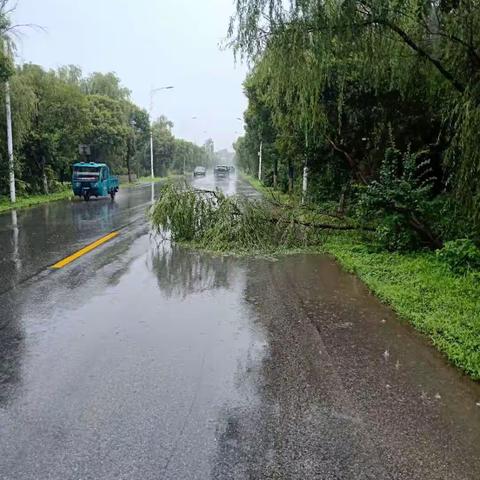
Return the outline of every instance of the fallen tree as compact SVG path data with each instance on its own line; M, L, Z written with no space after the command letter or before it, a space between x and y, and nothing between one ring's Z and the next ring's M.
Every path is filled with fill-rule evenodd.
M156 232L178 243L186 243L200 248L224 252L228 251L244 253L272 252L290 249L321 246L328 231L370 230L338 218L333 222L327 222L324 216L305 219L302 210L279 204L273 204L267 200L253 200L238 196L228 197L219 191L211 191L195 190L188 186L168 185L151 211L151 220Z

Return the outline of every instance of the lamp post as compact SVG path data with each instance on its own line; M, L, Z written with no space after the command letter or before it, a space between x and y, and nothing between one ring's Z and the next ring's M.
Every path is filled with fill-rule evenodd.
M175 88L172 86L167 86L154 89L152 87L150 94L150 150L151 178L154 179L154 163L153 142L153 123L152 116L154 104L154 95L162 90L169 90Z
M261 141L260 144L258 155L259 159L258 168L258 180L261 181L262 179L262 168L263 150L263 141Z
M7 136L8 165L9 177L9 183L10 199L11 203L15 203L16 201L15 179L14 160L13 140L12 123L11 96L10 98L10 84L8 78L5 82L5 104L6 114ZM4 54L7 59L10 55L10 47L8 37L3 39Z
M194 138L193 142L197 145L199 144L198 139L198 137L196 133L195 132ZM191 120L195 121L199 119L199 117L195 115L191 117Z

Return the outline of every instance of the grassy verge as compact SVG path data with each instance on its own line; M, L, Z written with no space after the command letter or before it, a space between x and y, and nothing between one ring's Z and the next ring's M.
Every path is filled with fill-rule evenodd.
M263 183L256 178L246 174L242 172L239 172L239 176L248 183L256 190L263 194L267 197L273 198L277 200L287 204L295 201L293 197L286 193L281 192L270 187L265 186Z
M70 188L64 190L47 195L39 195L23 196L17 197L17 202L14 204L10 203L9 199L5 197L0 197L0 213L8 211L14 209L20 209L42 204L70 198L74 195L73 194Z

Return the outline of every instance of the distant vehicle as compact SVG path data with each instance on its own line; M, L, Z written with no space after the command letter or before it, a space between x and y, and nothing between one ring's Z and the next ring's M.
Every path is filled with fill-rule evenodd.
M73 192L76 196L83 197L86 202L93 196L97 197L110 196L113 200L119 189L119 182L118 177L111 175L109 167L105 164L92 162L88 163L81 163L73 164L72 186Z
M214 172L215 177L224 178L228 178L230 174L230 167L225 165L219 165L215 167Z
M194 170L193 175L195 176L193 177L201 176L205 176L206 174L206 168L201 166L197 166Z
M233 165L229 167L230 171L230 173L235 173L235 168Z

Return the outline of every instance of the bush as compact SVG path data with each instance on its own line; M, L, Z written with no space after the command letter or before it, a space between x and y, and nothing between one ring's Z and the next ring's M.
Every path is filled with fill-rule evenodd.
M419 161L423 153L412 153L408 151L403 154L393 147L386 150L379 177L362 190L358 206L357 213L362 221L376 225L377 239L382 246L390 251L401 250L413 250L420 247L437 247L442 244L428 224L428 216L432 195L432 181L428 160Z
M380 246L390 251L408 251L416 249L420 242L418 236L409 228L405 228L405 220L401 215L395 214L385 215L375 230L376 240L379 242Z
M447 264L452 271L459 274L465 274L474 271L480 270L480 250L470 239L459 239L452 241L446 242L443 248L437 251L438 257Z

